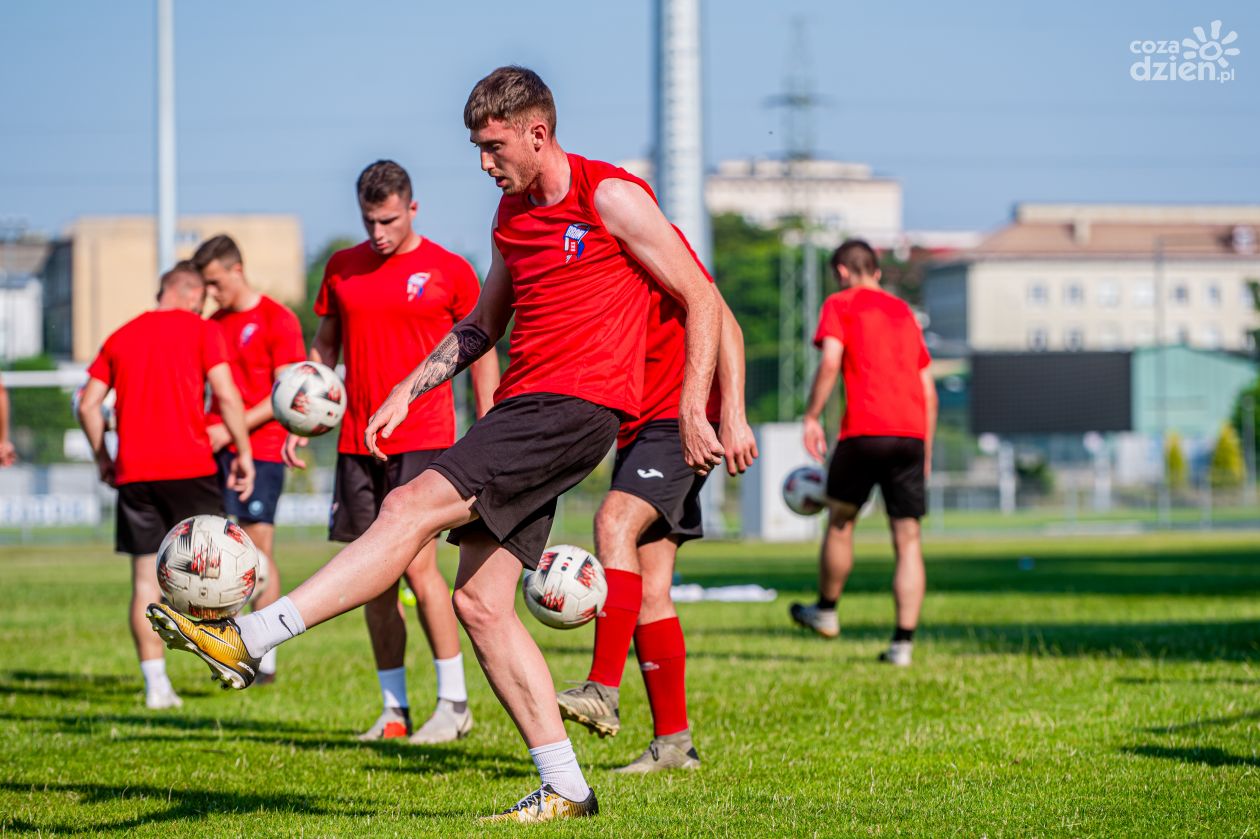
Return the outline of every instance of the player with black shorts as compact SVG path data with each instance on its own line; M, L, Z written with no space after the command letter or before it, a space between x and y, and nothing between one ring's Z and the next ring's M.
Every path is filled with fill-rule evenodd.
M690 769L700 766L687 713L685 682L685 641L670 593L677 550L683 542L703 537L700 494L707 476L696 474L683 459L677 420L685 355L683 313L672 297L652 288L644 371L644 398L640 418L621 424L611 487L595 519L596 551L606 571L608 598L595 620L595 640L591 666L585 682L556 696L563 717L603 736L615 736L620 729L619 689L632 639L652 711L654 738L639 758L615 771L622 773L645 773L677 768ZM718 426L728 470L733 475L744 471L757 456L755 441L744 415L744 353L741 329L724 303L716 382L707 405L707 418Z
M156 572L156 553L168 531L187 516L222 513L223 506L210 444L203 420L206 382L221 405L224 424L238 451L227 478L233 490L248 499L253 488L254 468L241 397L235 387L222 334L218 326L199 317L206 290L201 276L191 262L181 262L161 277L157 308L133 319L111 334L88 369L89 378L79 398L78 418L88 438L102 481L116 488L116 551L132 557L131 629L145 683L148 708L178 707L183 704L166 675L163 644L152 635L145 617L145 605L161 598ZM116 391L117 457L112 457L105 444L105 421L101 407L111 388Z
M412 413L383 445L389 462L377 461L366 446L364 433L370 415L392 389L452 328L473 310L481 288L469 262L415 231L417 209L408 172L394 161L378 161L365 168L356 183L359 208L368 239L357 246L334 253L327 263L314 308L321 321L312 345L310 359L332 366L344 359L348 409L341 425L328 539L352 543L372 526L389 491L409 483L433 462L456 438L454 397L450 383L437 387L415 402ZM407 738L416 745L449 742L466 736L472 728L457 621L451 605L449 585L437 567L437 543L421 546L403 575L416 597L417 613L431 650L436 677L436 702L431 716L413 732L406 681L406 622L398 604L398 579L364 608L381 692L383 710L359 740ZM492 352L473 364L470 372L479 417L490 408L499 377L498 360ZM307 438L292 436L287 449L289 462L304 466L295 451Z
M219 480L226 512L240 523L266 563L266 588L253 600L253 608L263 608L278 599L282 591L274 544L276 510L286 476L282 452L287 433L274 418L270 396L275 379L291 364L305 360L306 354L300 324L293 310L254 289L247 279L239 246L227 235L215 235L201 244L192 258L218 308L210 318L222 329L235 383L243 398L256 472L253 492L246 502L226 485L235 452L216 400L212 401L204 422L219 469ZM269 684L275 680L276 656L273 650L261 663L256 684Z
M925 482L930 470L932 437L936 420L937 400L928 354L919 325L907 304L881 289L877 255L865 241L848 240L834 252L831 263L843 290L825 300L814 342L822 351L804 420L804 443L808 453L821 463L825 460L827 445L820 418L839 375L843 376L846 406L826 482L830 516L820 555L820 593L815 605L791 604L792 620L830 639L839 635L837 604L853 563L853 528L857 515L875 485L879 485L891 528L896 559L893 587L897 619L892 641L879 660L908 667L926 583L919 523L926 511Z
M565 733L546 661L514 609L522 566L534 568L547 542L558 496L589 475L612 447L621 421L639 415L649 286L654 279L686 309L686 364L678 417L684 458L699 473L720 464L723 449L704 412L723 323L719 299L640 180L612 165L564 153L555 138L556 114L551 92L534 72L518 67L502 67L477 83L465 107L464 119L484 170L504 193L494 220L492 259L478 305L407 378L398 384L367 426L369 448L388 439L409 413L410 403L488 352L514 318L506 369L492 409L418 477L390 493L372 527L294 591L267 609L230 621L195 621L162 605L150 606L150 620L171 646L196 652L225 683L248 686L258 657L283 641L373 598L399 574L418 548L447 528L461 551L453 601L488 680L528 746L541 778L541 787L492 819L524 823L594 815L599 808Z

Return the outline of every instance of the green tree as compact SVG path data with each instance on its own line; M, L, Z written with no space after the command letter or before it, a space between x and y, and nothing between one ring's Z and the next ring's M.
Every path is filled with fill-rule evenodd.
M335 237L327 242L308 262L305 286L306 298L303 304L296 308L306 344L310 346L318 327L319 317L314 314L313 307L319 291L327 262L336 251L352 247L356 242L346 237Z
M1165 448L1165 473L1168 486L1174 490L1185 486L1188 472L1186 460L1179 435L1175 432L1170 432L1167 437Z
M65 431L78 427L72 408L71 395L58 387L10 388L11 415L10 419L12 438L20 459L27 463L40 465L64 461L64 445ZM49 357L43 355L14 360L7 368L14 371L51 371L56 369L56 363Z
M1220 488L1233 488L1241 485L1245 475L1242 449L1238 435L1232 425L1225 423L1222 428L1212 455L1209 468L1209 478L1212 486Z

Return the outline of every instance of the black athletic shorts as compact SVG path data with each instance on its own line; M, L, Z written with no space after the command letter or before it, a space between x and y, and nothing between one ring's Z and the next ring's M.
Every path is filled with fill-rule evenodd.
M216 474L201 477L170 480L132 482L118 486L116 506L116 552L135 556L155 554L169 530L185 518L201 514L224 515L223 499Z
M351 542L363 534L376 519L386 495L394 489L411 481L428 467L444 449L432 449L391 454L386 462L380 462L370 455L338 454L332 505L330 510L329 541Z
M260 523L274 524L277 505L282 491L285 478L285 467L283 463L255 460L255 480L253 490L248 500L243 503L236 492L227 488L227 480L235 455L225 447L215 455L218 466L218 479L226 512L243 524Z
M631 443L618 451L610 489L637 496L653 506L661 515L638 540L640 545L669 537L680 543L703 536L702 514L699 496L707 476L698 475L685 463L677 419L668 419L648 422Z
M827 495L831 499L860 507L866 502L874 485L879 484L889 518L922 518L926 512L925 473L925 448L923 439L904 437L847 437L839 441L832 457L827 480Z
M448 540L457 545L463 536L476 532L488 533L527 567L533 569L547 544L558 497L586 477L606 457L616 438L621 419L614 410L573 396L545 393L529 393L504 400L475 422L467 434L435 460L431 467L448 479L464 498L476 496L473 507L480 519L450 532Z

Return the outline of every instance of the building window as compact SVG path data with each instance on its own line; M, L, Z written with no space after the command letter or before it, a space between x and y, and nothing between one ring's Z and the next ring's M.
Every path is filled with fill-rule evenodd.
M1254 295L1249 281L1245 280L1241 283L1240 292L1240 304L1249 310L1255 308L1256 304L1255 295Z
M1250 329L1243 329L1242 344L1245 349L1250 352L1256 350L1256 339L1255 332Z
M1188 325L1183 324L1176 326L1175 337L1175 343L1178 345L1189 345L1190 341L1191 331Z
M1135 346L1143 347L1153 345L1155 332L1152 323L1138 323L1134 330L1134 342Z
M1209 281L1206 287L1206 299L1211 306L1215 308L1220 308L1222 304L1222 292L1219 283L1213 281Z
M1189 288L1185 281L1178 281L1173 287L1171 293L1171 299L1173 303L1182 306L1188 305L1190 300Z
M1141 280L1134 285L1133 292L1133 304L1137 307L1152 307L1154 300L1154 285L1152 281L1148 280Z
M1200 332L1200 345L1206 348L1213 349L1221 348L1222 340L1221 330L1215 325L1207 325L1202 328Z
M1044 307L1048 302L1048 290L1045 284L1035 280L1028 288L1027 293L1027 301L1030 306L1039 307Z
M1028 332L1028 349L1036 351L1042 351L1047 349L1048 343L1048 334L1046 329L1042 327L1031 327Z
M1083 305L1085 296L1083 286L1078 283L1070 283L1064 287L1064 305L1078 307Z
M1070 327L1065 331L1064 338L1064 345L1066 350L1080 350L1084 348L1084 331L1079 327Z
M1099 332L1099 345L1101 349L1112 350L1118 349L1122 343L1122 334L1119 325L1114 323L1107 323L1102 326Z
M1097 296L1099 305L1105 307L1114 307L1119 305L1120 301L1120 296L1119 287L1116 281L1108 279L1100 282L1097 288Z

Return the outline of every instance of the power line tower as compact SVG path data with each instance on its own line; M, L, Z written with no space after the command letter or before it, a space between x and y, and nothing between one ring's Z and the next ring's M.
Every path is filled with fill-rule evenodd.
M823 103L814 92L813 76L808 47L807 22L803 17L793 20L793 34L783 92L768 99L767 106L783 110L785 144L783 168L792 216L784 224L780 265L780 313L778 411L780 421L792 421L799 415L808 377L816 364L817 354L812 345L812 331L816 322L819 303L819 277L815 238L815 221L811 198L809 162L814 159L813 110Z

